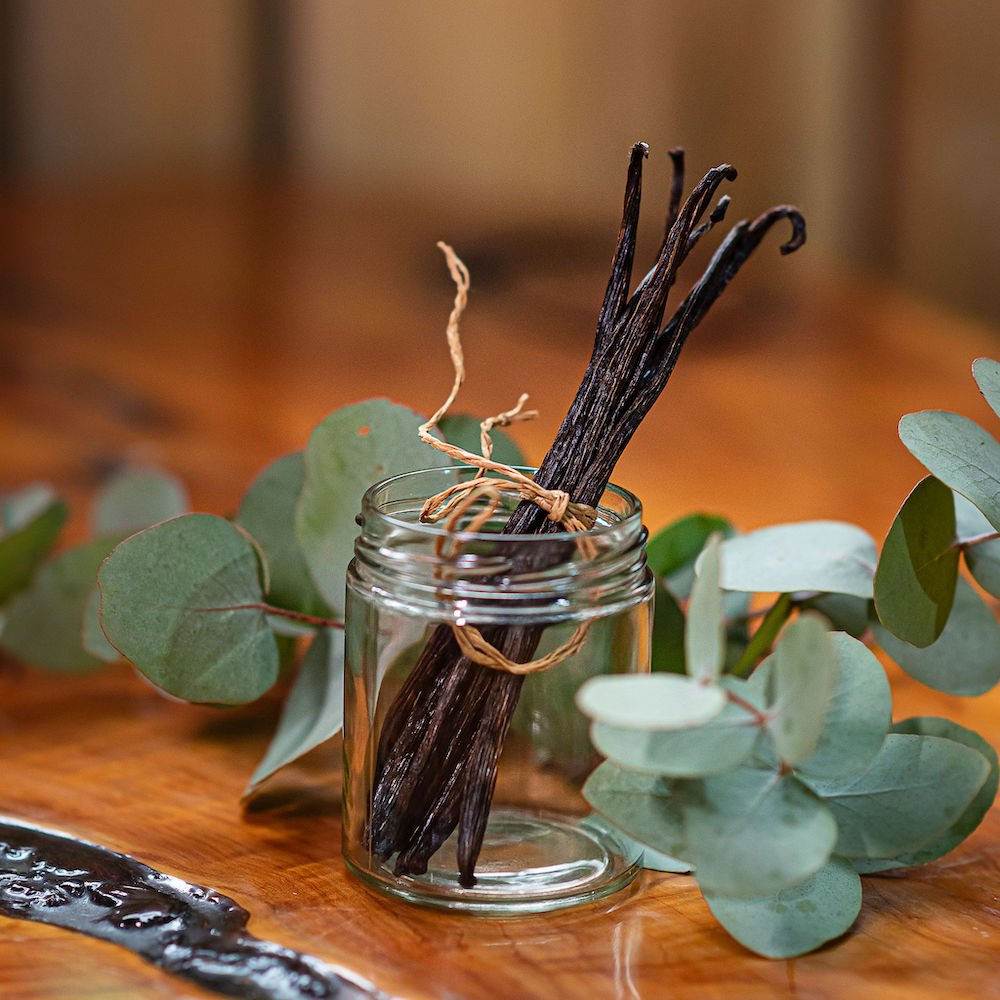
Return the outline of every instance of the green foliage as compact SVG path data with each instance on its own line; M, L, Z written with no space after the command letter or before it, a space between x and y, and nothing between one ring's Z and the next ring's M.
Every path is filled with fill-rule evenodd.
M332 614L312 581L295 533L295 513L305 480L305 464L302 452L293 452L282 457L267 466L253 481L239 508L236 520L255 540L265 555L269 577L268 600L277 606L311 615L326 616Z
M383 478L421 468L446 467L451 463L445 456L421 443L416 432L422 420L411 410L384 400L372 400L339 409L324 420L313 432L305 451L305 479L295 516L295 533L313 580L328 606L341 614L344 607L346 570L353 553L362 496L369 486Z
M689 728L706 722L718 715L724 707L726 699L722 689L714 685L706 685L690 678L671 674L638 674L634 675L611 675L592 678L581 687L576 697L580 710L594 720L613 726L637 729L668 730Z
M922 683L946 693L969 696L982 694L994 687L1000 679L1000 628L993 613L969 583L959 578L952 611L944 630L936 642L924 648L919 648L898 639L882 626L874 626L875 637L889 655L909 674Z
M655 672L663 672L683 674L686 670L685 643L686 619L683 611L674 595L658 580L655 585L654 598L654 616L651 649L651 669Z
M700 562L700 570L693 585L689 605L685 644L686 661L689 673L697 682L713 682L720 674L725 657L725 626L723 614L723 595L719 585L721 570L719 550L721 536L713 535L709 539Z
M938 737L951 740L981 754L989 768L988 776L965 810L940 836L915 851L902 853L891 858L855 860L855 865L859 870L870 872L921 865L938 859L956 847L977 828L994 801L998 787L998 754L987 741L974 732L946 719L934 717L916 717L898 722L892 728L893 733Z
M683 517L662 530L652 537L647 546L647 559L650 569L657 577L669 579L674 576L672 589L684 596L689 592L690 585L680 586L674 574L687 570L692 577L694 563L712 535L718 533L727 538L734 534L732 526L722 517L700 513Z
M897 637L917 646L927 647L941 635L953 605L959 565L959 551L955 544L955 509L952 490L931 475L918 483L905 501L893 522L885 541L875 576L875 604L881 623Z
M973 363L973 376L983 396L996 415L1000 417L1000 362L986 358L980 358Z
M244 795L250 795L271 775L339 732L343 726L344 706L344 636L341 630L325 628L317 633L302 661L295 681L285 702L275 735L263 758L251 778Z
M480 428L480 421L472 416L461 414L444 416L439 423L438 428L443 438L449 442L477 455L482 454ZM493 445L492 459L509 466L527 466L525 458L517 445L508 434L497 427L489 432Z
M0 497L0 606L14 594L28 585L36 569L54 544L68 516L68 509L47 485L35 484L16 493Z
M864 772L841 778L809 780L810 786L823 800L836 818L839 830L836 853L849 858L893 858L931 843L946 831L961 817L989 776L989 764L980 752L952 740L934 736L891 734L886 737L877 756Z
M835 521L814 521L768 527L729 540L724 544L722 553L723 567L722 584L726 589L753 592L777 592L816 591L851 595L862 598L872 598L872 584L876 561L876 547L869 535L857 526Z
M809 757L816 748L823 731L830 702L835 688L837 664L832 641L821 620L811 615L802 615L786 629L774 652L767 725L777 755L788 765L796 765Z
M987 519L973 504L960 494L953 494L955 502L957 542L963 551L966 565L971 575L980 586L994 597L1000 597L1000 538L976 543L975 540L994 534L992 527Z
M174 477L157 470L136 468L123 470L108 481L97 496L92 513L92 530L97 537L124 537L154 524L182 514L189 509L186 492L182 484Z
M278 650L263 609L264 586L258 554L248 536L226 520L207 514L188 514L146 529L119 544L101 567L98 577L102 598L101 623L109 642L132 662L155 684L174 696L196 702L235 704L252 701L273 686L278 670Z
M845 933L852 926L860 911L862 898L860 877L846 861L834 857L818 871L801 882L771 895L744 899L726 897L711 891L705 891L705 898L714 916L737 941L757 953L772 958L792 958L813 950Z
M925 411L904 416L899 425L900 438L913 455L936 477L971 501L986 517L995 529L1000 530L1000 444L986 431L968 418L945 411Z
M83 647L83 624L88 599L93 586L98 567L114 546L115 539L98 539L66 551L44 564L27 588L17 593L5 609L5 624L0 643L13 655L27 662L61 672L78 672L96 668L102 662Z

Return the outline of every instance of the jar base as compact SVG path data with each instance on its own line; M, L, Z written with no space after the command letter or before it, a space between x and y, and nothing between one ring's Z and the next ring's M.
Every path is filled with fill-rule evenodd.
M433 857L425 875L398 877L392 874L392 860L383 862L376 858L353 859L345 850L345 860L351 870L368 885L387 895L420 905L492 916L507 916L543 912L595 901L628 886L641 868L636 851L603 825L574 820L552 814L500 807L491 812L476 870L476 884L469 889L460 885L454 862L457 840L454 834Z

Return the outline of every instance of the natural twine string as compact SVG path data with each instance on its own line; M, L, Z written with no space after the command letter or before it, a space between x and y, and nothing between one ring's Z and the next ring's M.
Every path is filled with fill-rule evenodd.
M477 455L434 436L434 430L453 404L465 379L464 356L459 333L459 323L467 304L470 281L468 269L448 244L439 242L457 291L445 331L454 372L452 389L444 403L418 430L420 440L455 460L477 468L478 472L472 479L454 485L426 500L420 516L421 521L432 523L443 521L448 534L456 532L471 509L481 505L462 530L476 532L494 516L504 493L514 493L540 507L552 522L562 525L568 532L586 532L595 524L597 513L593 507L572 501L566 491L542 488L529 476L492 458L492 429L535 418L538 411L524 409L529 395L522 394L514 408L480 422L482 455ZM525 675L553 667L577 652L584 642L590 622L581 622L568 639L556 649L537 659L521 663L512 660L490 643L475 626L467 623L450 626L461 652L472 661L490 668ZM577 543L586 559L594 556L592 539L583 534ZM458 541L453 541L447 556L452 559L458 552ZM444 555L445 538L436 543L437 555Z

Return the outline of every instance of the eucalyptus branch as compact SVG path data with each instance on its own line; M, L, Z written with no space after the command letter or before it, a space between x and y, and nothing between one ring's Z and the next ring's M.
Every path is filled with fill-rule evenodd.
M341 629L345 627L343 622L275 606L265 602L251 602L224 606L187 608L183 610L194 612L222 612L248 610L254 610L261 611L267 614L321 627Z

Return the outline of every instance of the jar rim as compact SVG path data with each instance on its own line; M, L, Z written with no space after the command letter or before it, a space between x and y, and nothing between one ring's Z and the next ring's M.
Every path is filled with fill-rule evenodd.
M390 476L375 483L366 490L362 498L361 524L371 516L391 526L426 535L431 538L449 538L456 541L474 543L479 541L496 542L499 536L494 532L450 531L439 524L403 519L385 511L375 498L389 487L430 474L480 472L478 468L466 465L454 465L418 469ZM544 533L544 539L548 542L577 539L582 537L599 538L612 532L620 531L623 525L642 521L642 502L630 490L610 482L604 490L624 502L625 510L620 513L599 505L599 509L612 516L603 523L599 522L585 531L573 532L562 530ZM502 536L512 542L525 542L542 537L538 533L512 534ZM532 476L539 471L535 466L510 466L517 471ZM427 498L427 490L414 491L413 499Z

